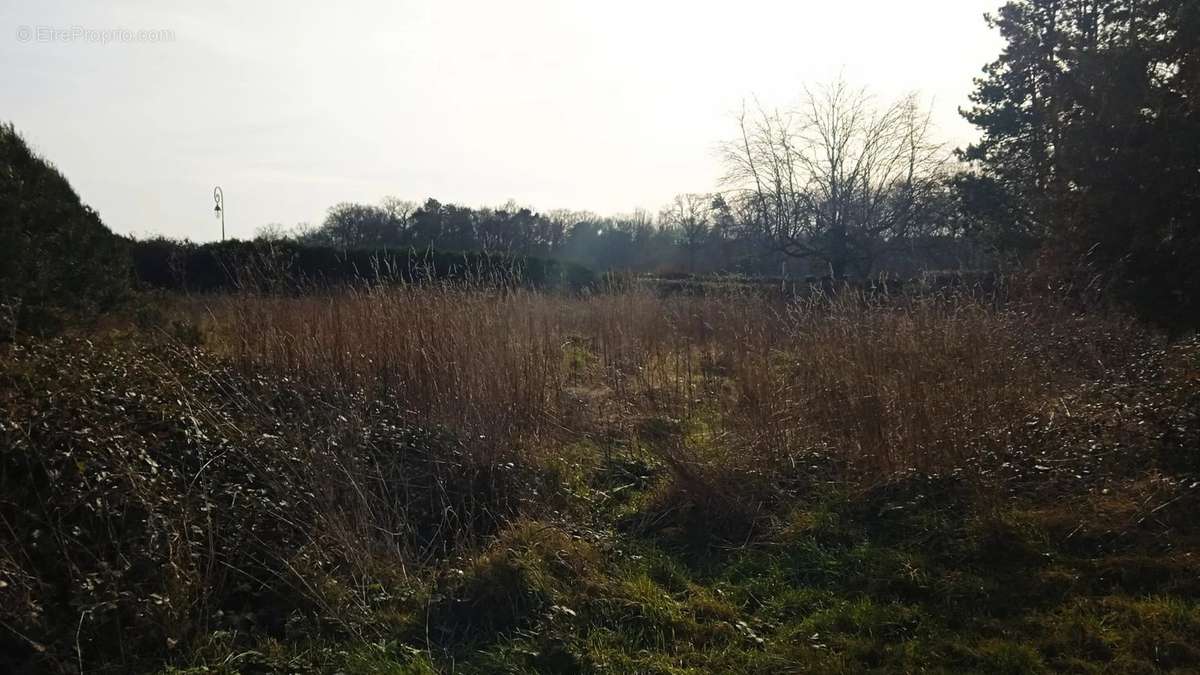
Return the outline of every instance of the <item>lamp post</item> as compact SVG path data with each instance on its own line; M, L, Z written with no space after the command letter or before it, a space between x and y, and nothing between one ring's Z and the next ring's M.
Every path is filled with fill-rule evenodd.
M213 193L215 205L213 214L221 220L221 241L225 241L225 224L224 217L225 211L224 207L223 192L220 186L216 186Z

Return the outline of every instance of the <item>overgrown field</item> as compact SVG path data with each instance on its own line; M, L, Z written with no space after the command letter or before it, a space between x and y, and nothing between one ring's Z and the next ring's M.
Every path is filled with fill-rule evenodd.
M894 296L853 293L786 300L739 293L663 297L631 290L587 295L474 288L447 284L280 296L245 294L147 299L138 314L66 337L0 345L0 672L682 673L895 672L1196 672L1200 662L1200 339L1169 339L1112 311L1029 289Z

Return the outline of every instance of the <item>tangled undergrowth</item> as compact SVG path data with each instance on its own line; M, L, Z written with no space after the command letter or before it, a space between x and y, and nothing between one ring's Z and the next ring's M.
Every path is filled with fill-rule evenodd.
M368 292L337 298L225 298L171 301L168 319L89 335L3 346L0 380L0 670L19 672L913 672L1190 672L1200 666L1200 379L1200 341L1167 341L1120 318L991 298L840 300L772 306L756 298L657 298L637 293L579 298L528 293L481 295L454 288Z
M536 478L512 462L478 464L449 430L417 426L377 400L370 405L371 419L349 419L316 392L245 376L203 361L203 353L171 344L150 344L134 348L79 339L11 347L4 369L0 516L6 526L0 564L5 653L18 659L43 658L62 670L86 663L109 663L119 669L140 667L142 657L184 652L215 631L252 631L281 636L328 629L343 635L362 635L376 600L389 595L383 582L408 584L408 566L421 567L494 531L531 493Z

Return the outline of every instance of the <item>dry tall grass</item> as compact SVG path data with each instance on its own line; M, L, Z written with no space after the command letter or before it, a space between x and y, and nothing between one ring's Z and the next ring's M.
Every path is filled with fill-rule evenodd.
M983 448L1050 402L1051 392L1096 376L1096 363L1078 356L1100 348L1088 341L1128 327L1093 317L1082 327L1076 314L1043 299L1038 306L971 296L872 298L856 293L785 300L750 294L661 297L637 290L577 297L520 290L499 291L444 284L438 287L390 287L306 297L226 296L207 303L205 330L213 347L247 368L350 394L346 400L395 399L417 419L463 431L473 448L490 456L503 448L545 449L581 438L636 438L647 420L679 431L667 446L684 458L739 457L783 470L804 453L825 454L864 474L885 477L902 470L945 471L968 465ZM1058 334L1076 335L1074 345L1058 345Z

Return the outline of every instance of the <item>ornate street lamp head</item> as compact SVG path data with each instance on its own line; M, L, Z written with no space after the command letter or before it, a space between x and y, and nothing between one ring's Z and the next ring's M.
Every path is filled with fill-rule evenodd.
M219 186L215 186L213 194L215 203L214 210L214 216L221 220L221 240L224 241L225 237L225 229L223 213L223 192Z

